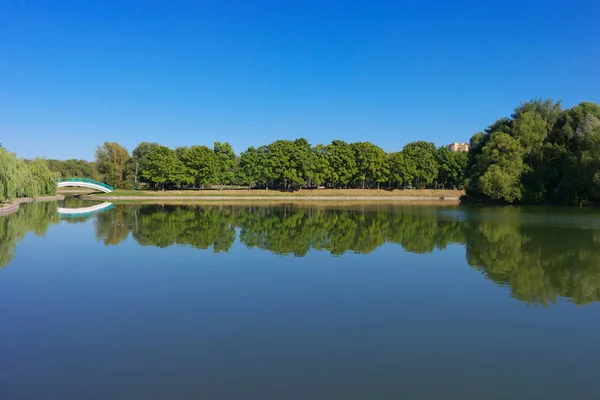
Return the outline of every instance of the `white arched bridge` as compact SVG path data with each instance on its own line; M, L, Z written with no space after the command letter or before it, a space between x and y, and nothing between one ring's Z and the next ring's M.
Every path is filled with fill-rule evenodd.
M108 193L113 191L114 187L101 182L85 178L62 178L57 181L57 187L84 187Z

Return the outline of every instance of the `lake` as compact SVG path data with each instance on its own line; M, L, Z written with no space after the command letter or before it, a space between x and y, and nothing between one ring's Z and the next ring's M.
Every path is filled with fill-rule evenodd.
M0 399L531 399L600 398L600 209L471 207L447 205L329 203L325 204L119 204L86 216L58 215L56 202L23 205L17 214L0 219ZM60 207L83 207L95 204L70 199Z

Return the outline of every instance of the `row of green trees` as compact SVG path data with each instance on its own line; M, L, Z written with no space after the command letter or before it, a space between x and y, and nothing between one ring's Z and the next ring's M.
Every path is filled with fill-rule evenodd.
M472 136L470 153L452 152L428 142L420 141L407 144L402 151L389 153L369 142L347 143L338 139L327 145L310 145L306 139L279 140L267 145L249 148L237 156L228 143L215 142L213 147L195 146L172 149L156 143L143 142L130 153L118 143L107 142L97 148L95 163L79 160L55 160L26 162L3 150L1 157L7 159L0 167L1 199L52 193L48 169L64 177L85 177L101 180L120 188L138 187L140 183L155 188L202 188L208 185L242 185L252 187L287 189L303 187L360 188L370 187L465 188L470 198L513 203L553 203L577 205L600 203L600 105L584 102L570 109L563 109L560 103L552 100L532 100L517 107L509 118L498 119L483 132Z
M106 143L98 149L96 158L97 168L106 181L116 186L129 187L142 182L154 187L173 188L236 184L269 188L290 188L323 186L336 188L403 187L465 188L470 198L511 203L529 204L552 203L576 205L600 203L600 106L587 101L569 109L563 109L559 101L537 99L520 104L509 118L502 118L471 138L469 153L451 152L443 147L437 148L431 143L421 141L407 144L400 152L389 153L369 142L348 143L338 140L326 145L311 145L305 139L279 140L267 145L248 148L237 157L228 143L217 143L211 148L204 146L181 147L173 150L155 143L141 143L130 156L125 149L115 143Z
M537 204L546 202L576 205L581 205L600 202L600 106L594 103L584 102L570 109L563 109L560 103L552 100L534 100L518 106L509 118L499 119L483 132L472 136L466 175L467 194L475 198L488 199L511 203L526 203Z
M116 143L105 143L96 150L96 167L103 181L118 187L131 187L143 182L154 188L178 188L189 187L202 188L208 185L241 185L245 186L282 189L324 186L332 188L415 187L458 188L462 187L467 159L466 153L449 152L445 147L436 148L433 143L421 141L408 144L399 152L389 153L369 142L347 143L338 139L327 145L310 145L306 139L280 140L257 148L251 147L237 156L229 143L215 142L212 148L205 146L179 147L174 150L156 143L143 142L129 155L126 149Z
M17 157L14 153L9 152L0 145L0 202L11 201L17 198L24 197L32 197L50 195L56 195L56 180L59 176L50 170L45 160L41 159L36 159L28 161Z
M57 173L62 178L69 178L73 177L95 179L102 178L96 169L96 163L83 160L71 159L65 160L47 159L46 161L49 169L52 171Z

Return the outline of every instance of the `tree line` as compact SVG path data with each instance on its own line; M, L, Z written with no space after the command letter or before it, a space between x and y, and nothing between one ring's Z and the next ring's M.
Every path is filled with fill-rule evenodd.
M0 199L53 193L49 171L64 177L84 177L100 180L120 188L181 189L232 185L266 189L329 188L465 188L468 198L518 204L534 204L547 203L581 205L600 203L600 105L586 101L570 109L563 109L559 101L537 99L520 104L510 117L497 120L483 132L477 133L471 138L469 153L453 152L425 141L410 142L401 151L389 153L369 142L349 143L339 140L326 144L311 145L306 139L278 140L266 145L250 147L237 156L229 143L215 142L212 147L197 145L172 149L157 143L142 142L130 153L118 143L107 142L97 148L94 162L79 160L22 160L2 149L3 161L0 167Z
M171 149L156 143L143 142L129 155L126 149L115 143L107 143L97 148L95 168L107 182L118 187L133 187L141 183L152 188L201 188L211 185L242 185L250 187L284 189L305 187L350 188L465 188L469 199L518 204L540 204L547 203L571 205L600 204L600 106L590 102L583 102L569 109L563 109L561 103L550 99L535 99L518 105L509 118L500 118L483 131L472 136L469 153L453 152L425 141L409 143L401 151L389 153L369 142L349 143L339 140L326 144L310 145L306 139L280 140L258 147L250 147L237 156L229 144L216 142L213 147L195 146Z
M314 188L318 187L337 188L398 188L408 186L418 188L432 187L439 188L462 188L467 158L467 154L451 152L445 147L438 148L432 143L421 141L407 144L400 152L389 153L369 142L347 143L338 139L327 145L312 145L304 138L293 140L280 140L258 147L250 147L237 156L229 143L215 142L212 148L200 145L171 149L156 143L143 142L130 153L118 143L107 142L97 148L95 167L102 180L116 187L129 188L143 184L151 188L166 189L196 188L200 189L215 185L241 185L249 188L282 189Z

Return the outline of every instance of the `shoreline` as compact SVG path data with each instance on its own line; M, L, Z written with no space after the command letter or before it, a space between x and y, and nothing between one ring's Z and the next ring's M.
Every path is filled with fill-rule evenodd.
M153 196L121 196L117 195L113 196L107 195L98 196L94 195L80 195L81 200L93 200L124 201L128 200L137 201L161 201L165 200L172 201L229 201L233 200L242 201L278 201L282 200L289 201L336 201L340 202L347 201L366 201L389 202L433 201L460 202L460 197L456 196L299 196L289 195L255 196L209 195L211 196L204 195L196 196L192 195L186 196L163 196L159 195Z
M65 195L58 195L54 196L41 196L33 198L20 198L9 204L0 206L0 216L7 216L16 213L19 209L21 204L36 202L56 201L60 201L65 199Z

